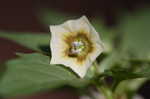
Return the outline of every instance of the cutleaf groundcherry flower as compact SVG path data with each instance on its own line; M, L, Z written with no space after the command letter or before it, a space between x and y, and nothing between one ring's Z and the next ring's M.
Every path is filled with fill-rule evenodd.
M70 68L82 78L84 77L88 69L100 54L101 53L103 52L104 48L103 49L103 44L98 34L94 28L90 23L86 17L87 16L82 16L81 18L74 20L69 20L62 24L58 25L50 25L50 30L52 34L51 36L50 46L52 54L52 58L51 59L50 64L61 64L65 66Z

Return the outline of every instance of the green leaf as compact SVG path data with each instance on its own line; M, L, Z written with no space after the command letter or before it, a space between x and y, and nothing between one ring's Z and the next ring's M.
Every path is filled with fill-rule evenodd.
M146 78L150 79L150 63L142 63L138 69L134 69L134 70L130 67L125 67L127 68L123 67L116 66L110 69L105 70L103 74L106 76L111 76L118 81L126 80L138 78Z
M138 74L139 74L143 77L150 79L150 62L142 64L140 68L136 71L137 73Z
M136 70L137 71L132 71L128 69L123 69L123 68L118 71L116 68L116 70L112 70L110 74L112 76L118 81L118 80L122 80L121 81L117 87L116 92L117 93L126 93L124 92L128 93L126 92L131 93L131 91L133 96L136 91L137 93L137 91L141 86L143 83L150 79L150 64L148 63L144 64L146 63L142 64L138 71Z
M99 68L100 73L106 77L109 76L113 77L115 80L115 81L119 82L125 80L129 80L139 78L143 78L150 79L150 62L146 61L136 61L130 60L130 57L121 53L115 52L117 53L112 53L112 54L108 56L100 63Z
M78 78L75 74L68 70L71 70L69 69L64 68L64 66L52 65L49 64L49 57L41 54L36 54L36 53L34 54L20 54L18 55L22 57L21 58L9 61L5 64L6 68L2 76L2 78L0 78L0 94L4 96L12 96L16 95L29 94L33 93L50 89L51 90L65 85L69 85L77 88L86 86L87 82L83 79Z
M128 93L130 97L131 96L136 94L138 89L147 81L145 78L136 78L138 79L134 79L126 80L122 81L117 87L118 88L114 91L118 94L121 94Z
M123 67L128 68L130 66L129 63L129 59L128 54L120 53L116 51L113 51L113 52L107 55L103 60L103 61L100 62L99 67L100 68L98 68L101 73L105 72L104 71L112 69L112 68L117 66L117 67L121 68L119 67Z
M150 9L142 9L144 10L139 10L136 12L125 17L121 19L120 25L120 29L121 31L119 32L123 33L123 40L121 44L121 46L122 50L129 53L133 59L149 60L150 62L150 37L149 39L150 35Z
M130 69L122 68L117 67L112 69L104 72L106 73L104 74L111 76L117 80L119 81L131 79L139 78L142 76L140 74L132 72Z
M50 38L50 34L38 33L39 34L29 33L13 33L9 32L11 33L4 32L0 32L0 37L5 38L6 38L22 45L28 48L38 51L46 50L49 51L49 44Z
M114 39L116 35L115 29L113 29L109 27L107 27L104 23L103 19L101 18L95 18L91 20L92 25L94 26L96 30L99 34L104 44L105 50L105 52L112 52L114 46L113 42L114 44Z
M45 25L60 24L61 24L65 21L71 19L78 18L76 17L78 16L65 13L60 12L62 11L57 11L52 9L44 8L43 8L39 10L37 14L38 17L42 24L43 23Z

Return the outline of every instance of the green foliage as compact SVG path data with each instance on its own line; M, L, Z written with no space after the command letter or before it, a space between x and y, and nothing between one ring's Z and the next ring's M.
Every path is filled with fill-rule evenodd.
M148 63L146 63L142 65L141 64L141 68L136 72L140 75L142 76L140 77L145 77L149 79L150 79L150 62Z
M49 9L43 8L44 9L40 9L40 12L39 10L37 14L38 16L38 17L41 22L42 23L46 25L47 27L47 25L62 24L64 21L75 18L78 16L68 14L66 13L62 13L62 12Z
M71 72L67 69L62 66L52 65L49 64L49 57L44 55L35 53L36 54L20 54L18 55L22 57L21 58L15 59L7 62L4 66L6 66L6 67L1 79L0 80L0 94L4 95L5 96L15 95L28 94L38 92L44 90L52 89L57 88L61 86L68 85L75 87L81 87L86 86L87 82L84 80L77 77Z
M126 68L130 66L128 66L129 64L129 59L128 54L120 53L116 51L113 51L113 52L106 56L103 60L103 62L102 60L99 64L99 68L98 68L101 73L103 73L103 72L116 66L121 67L126 67Z
M105 73L108 75L106 76L111 76L120 81L121 80L126 80L144 77L145 78L149 78L150 76L150 64L149 66L150 58L150 48L149 43L150 45L150 38L149 40L150 34L150 27L149 29L150 24L149 20L150 16L149 9L145 9L128 16L126 16L120 20L120 24L117 31L120 32L115 36L119 36L117 38L119 37L116 42L113 42L113 38L112 41L109 36L107 36L111 43L114 45L117 43L121 45L120 46L121 51L117 49L113 49L115 50L111 53L107 55L99 65L99 70L101 73ZM138 69L140 71L136 72L134 72ZM104 42L107 41L106 39Z
M131 97L135 95L133 94L137 92L137 91L142 85L146 80L145 78L139 78L135 79L125 80L121 82L120 83L117 87L115 91L115 93L119 94L123 94L125 93L129 96L127 97ZM131 99L133 98L128 98Z
M43 51L44 47L45 48L49 48L50 36L50 34L38 33L39 34L29 33L19 33L21 32L17 33L14 33L0 32L0 37L6 38L22 45L33 50L38 51ZM47 50L49 49L45 49Z
M120 20L120 25L119 30L120 28L120 33L124 33L122 35L123 40L121 44L121 48L122 50L127 52L130 53L130 54L133 59L150 60L150 38L149 40L150 34L150 27L149 29L150 23L150 11L149 11L150 9L142 9L144 10L140 10L135 13L129 15L125 17Z
M52 90L67 85L77 88L84 88L94 82L95 77L100 77L95 79L103 82L101 78L110 76L114 78L114 83L113 88L117 88L115 87L118 86L117 92L123 92L128 90L133 91L137 90L140 85L147 79L150 79L150 38L149 40L150 34L150 27L149 29L150 23L150 15L149 10L143 10L135 13L131 15L124 17L121 21L118 30L111 29L106 27L103 22L100 18L95 19L91 19L94 26L99 33L105 45L105 51L103 59L98 61L98 64L94 64L89 70L85 78L81 79L74 74L70 69L65 67L61 65L49 65L50 57L45 55L50 54L49 44L50 38L50 34L46 34L20 33L12 33L0 32L0 37L6 38L22 45L33 50L44 53L44 54L37 53L29 54L23 54L17 53L19 58L9 61L1 65L0 76L0 94L6 96L15 95L28 94L37 92L45 90ZM54 11L46 9L40 11L39 17L42 23L47 26L53 24L60 24L68 19L76 18L76 16L69 15ZM119 36L119 41L113 42L118 38ZM139 80L139 78L144 78L146 79ZM117 43L119 46L116 47ZM117 30L119 32L117 35ZM123 81L120 85L119 83Z
M92 24L96 30L99 34L105 46L105 52L109 53L113 51L112 50L114 49L114 39L116 35L115 29L113 28L108 27L110 28L108 28L104 23L103 19L101 18L94 18L96 19L92 19L90 20Z
M116 57L119 55L115 53L110 56L104 59L101 63L99 67L99 71L102 73L100 74L105 76L104 77L110 76L114 78L115 81L120 81L118 82L125 80L129 80L139 78L143 78L150 79L150 62L148 61L144 61L136 62L130 61L130 58L128 57L122 57L122 55L120 54L121 56L120 57Z
M105 73L105 75L114 77L117 81L125 80L132 79L139 78L142 76L140 74L136 73L133 72L129 70L130 69L116 67L116 68L109 70L105 71L104 75Z

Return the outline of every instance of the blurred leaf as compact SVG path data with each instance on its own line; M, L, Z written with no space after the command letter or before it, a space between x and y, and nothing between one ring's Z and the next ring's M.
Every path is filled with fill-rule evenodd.
M0 32L0 37L6 38L22 45L26 47L34 50L39 51L43 50L43 47L48 47L49 49L50 34L46 34L42 33L44 34L37 33L39 34L27 33L14 33Z
M143 77L147 77L146 78L150 79L150 63L145 63L145 65L144 63L138 71L135 71Z
M93 79L94 76L95 78L96 72L95 67L93 63L92 65L88 70L84 78L89 80Z
M122 50L127 52L133 57L131 58L135 59L150 60L150 37L149 39L150 35L150 9L142 9L144 10L139 10L136 12L121 19L120 25L120 29L121 31L119 32L123 33L123 41L121 45Z
M109 70L114 67L116 67L116 66L120 68L123 67L128 68L129 66L129 59L127 54L121 53L114 51L113 52L108 55L108 56L103 59L104 60L100 62L99 67L100 68L98 68L101 73L102 73L107 70Z
M81 79L77 77L71 72L67 69L62 66L52 65L49 64L49 57L41 54L36 54L19 54L22 58L17 59L9 61L6 64L7 68L2 77L0 80L0 94L4 96L11 96L24 94L28 94L46 90L51 89L57 88L65 85L69 85L73 87L81 87L86 86L87 82L83 79Z
M105 71L104 74L109 75L107 76L111 76L118 81L126 80L131 79L139 78L142 76L140 74L132 72L131 70L125 68L121 68L118 67L114 68L110 70Z
M42 8L41 10L40 8L40 12L39 10L37 14L38 14L38 17L41 22L42 23L46 25L59 24L61 24L65 21L71 19L77 18L77 16L68 14L66 13L60 12L62 11L57 11L52 9Z
M146 79L149 79L150 77L150 70L146 71L146 72L142 70L143 71L137 72L135 72L128 68L124 68L116 67L109 70L107 70L101 75L104 75L106 77L110 76L113 77L112 91L115 91L115 93L117 89L117 93L121 93L125 91L131 91L133 92L137 90L140 86L140 85L146 81ZM124 83L126 84L128 85L124 85ZM118 86L119 84L119 88L118 90ZM148 67L147 69L149 69ZM123 81L123 85L122 83ZM121 86L120 84L121 82Z
M105 52L112 52L114 46L113 42L114 44L114 39L116 35L115 29L113 27L113 29L109 27L107 27L104 23L103 19L101 18L93 18L92 21L91 21L96 30L99 34L104 44L105 48Z
M111 76L118 81L126 80L130 79L141 78L146 78L150 79L150 63L143 63L142 65L141 63L141 68L138 70L131 70L133 69L126 67L128 68L116 66L110 69L104 71L104 75L109 76Z
M143 84L146 80L145 78L138 78L136 79L125 80L123 81L116 87L118 88L114 91L118 94L122 94L126 93L130 96L128 97L131 97L135 95L136 92L137 94L137 91Z

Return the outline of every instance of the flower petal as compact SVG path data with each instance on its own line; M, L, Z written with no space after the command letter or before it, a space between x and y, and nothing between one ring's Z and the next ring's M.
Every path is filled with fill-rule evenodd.
M63 64L65 66L70 68L82 78L84 77L88 69L92 64L92 63L96 58L103 50L103 44L98 34L94 28L90 23L86 17L84 16L82 16L82 17L76 20L70 20L60 25L56 25L50 26L50 30L52 34L52 36L50 44L51 49L52 53L52 58L50 62L50 64ZM90 42L92 42L94 49L92 52L87 53L86 58L81 62L80 63L76 57L68 57L68 56L65 52L67 48L68 50L68 45L66 41L65 43L66 36L67 38L75 35L80 32L85 34L85 36L89 38Z
M51 34L52 37L50 42L50 46L52 54L52 58L50 63L53 64L59 64L59 60L61 59L61 56L63 56L63 51L66 46L65 41L64 43L63 39L66 33L67 35L68 31L61 26L63 25L56 25L54 26L50 26L50 30L52 35Z
M89 33L90 32L90 28L85 19L87 17L83 16L81 18L74 20L70 20L64 23L63 26L68 28L70 31L70 32L74 32L72 33L77 32L84 31L85 33Z
M93 48L95 48L93 52L93 53L90 54L91 61L93 62L96 58L98 56L104 51L104 45L100 38L99 34L100 33L96 32L95 28L91 25L86 16L81 17L83 18L83 19L88 25L90 29L90 38L93 43L95 47Z
M66 56L66 58L62 57L60 60L60 64L66 65L65 66L70 68L82 78L84 77L88 69L91 65L92 63L89 59L88 57L84 62L80 63L77 62L76 59L71 58L67 58Z

